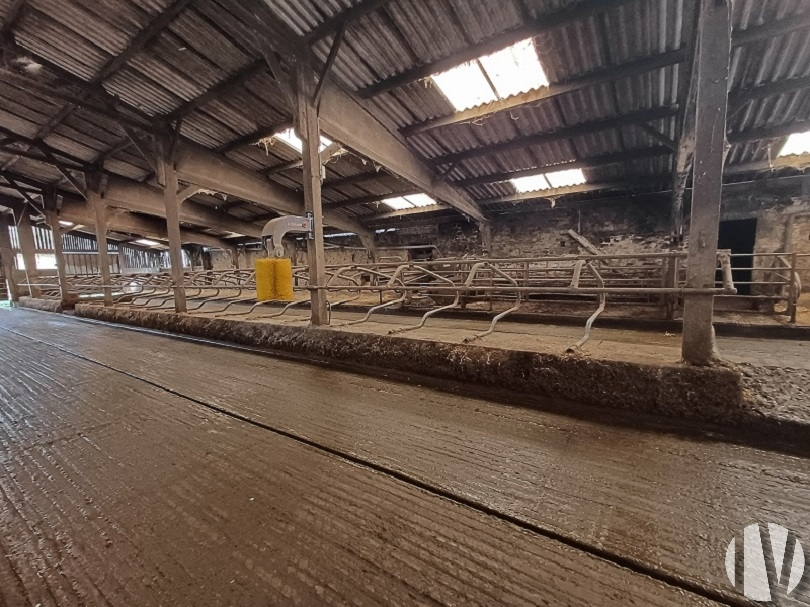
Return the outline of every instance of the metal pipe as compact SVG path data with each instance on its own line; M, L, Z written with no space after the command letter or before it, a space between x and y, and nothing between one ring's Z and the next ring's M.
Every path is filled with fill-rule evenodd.
M586 323L584 336L572 346L567 349L568 352L573 352L582 347L588 340L590 336L590 332L593 324L599 315L604 311L606 304L606 294L602 292L599 296L599 307L589 318ZM592 263L588 263L587 266L593 272L601 287L604 284L601 276Z
M502 319L508 315L519 310L522 305L521 292L516 290L516 304L507 310L495 316L492 320L489 329L481 333L476 334L472 337L463 339L464 343L469 343L477 339L481 339L491 334L495 331L496 324ZM492 268L493 271L503 276L507 276L496 268ZM517 287L518 285L517 281L510 277L506 277Z

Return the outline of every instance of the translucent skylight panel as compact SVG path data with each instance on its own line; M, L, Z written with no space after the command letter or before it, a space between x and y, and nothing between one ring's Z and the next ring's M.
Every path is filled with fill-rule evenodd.
M582 170L580 169L571 169L561 171L546 173L545 177L553 188L569 187L570 186L585 184L587 181Z
M301 155L303 148L303 141L298 137L293 128L289 128L274 135L274 138L284 143L296 151ZM319 151L323 151L327 147L333 142L325 137L321 136L320 141Z
M411 203L415 207L423 207L432 206L437 204L435 200L426 194L421 193L404 197L407 201Z
M391 208L395 210L401 210L411 208L415 206L405 198L400 196L401 197L394 197L383 200L382 202Z
M500 98L505 98L520 93L526 92L548 86L549 82L538 58L532 39L529 38L498 52L480 58L481 63Z
M804 133L798 133L790 135L786 143L778 155L780 156L801 155L810 153L810 132L806 132Z
M431 76L434 82L458 112L495 101L499 99L476 62L463 64L450 70Z
M510 180L512 184L519 193L531 192L545 190L550 188L548 181L544 175L536 175L517 178Z

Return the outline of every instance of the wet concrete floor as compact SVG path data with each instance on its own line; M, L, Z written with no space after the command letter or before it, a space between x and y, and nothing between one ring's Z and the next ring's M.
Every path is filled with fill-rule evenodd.
M295 362L23 310L1 310L0 315L0 466L0 605L656 605L743 604L725 576L724 559L728 542L750 523L778 522L810 540L810 462L802 457L668 432L667 426L634 428L509 406ZM806 586L783 604L807 604Z

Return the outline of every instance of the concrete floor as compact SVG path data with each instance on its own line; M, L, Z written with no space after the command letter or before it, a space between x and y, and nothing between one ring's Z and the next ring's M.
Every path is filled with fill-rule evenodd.
M0 605L653 605L738 604L724 570L727 543L752 522L778 522L805 537L810 525L810 462L802 458L710 439L689 439L663 425L631 426L585 421L267 357L23 310L1 310L0 315L0 537ZM808 604L806 586L783 604Z
M681 359L681 338L679 334L634 330L601 328L597 319L588 342L582 348L583 353L597 358L642 363L675 363ZM562 354L584 335L584 318L580 326L569 326L503 321L498 324L494 333L476 342L481 345L510 349ZM810 370L810 342L778 339L756 340L721 336L717 341L721 356L732 362ZM363 318L365 313L343 311L338 308L333 312L331 327L338 330L359 333L386 334L392 330L415 326L421 321L419 316L399 314L395 311L379 311L361 324L346 324ZM400 334L410 338L458 343L488 329L490 324L487 320L456 319L445 317L431 317L422 328ZM305 327L309 324L310 311L306 308L290 308L283 316L274 318L261 318L281 311L281 306L258 309L249 316L229 316L230 319ZM227 305L228 301L209 303L191 313L200 316L214 316ZM251 305L233 305L227 312L248 311ZM200 302L190 301L190 308L196 308Z

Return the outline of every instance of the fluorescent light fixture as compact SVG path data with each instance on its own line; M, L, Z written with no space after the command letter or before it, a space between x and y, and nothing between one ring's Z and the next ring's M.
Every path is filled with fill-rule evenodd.
M427 195L422 193L405 196L399 196L386 199L382 201L386 205L395 210L401 210L418 207L420 208L437 205L437 203L434 199Z
M134 241L137 244L145 246L156 246L160 244L161 243L148 239L138 239Z
M779 156L801 155L810 153L810 132L803 133L799 133L791 134L779 154Z
M66 227L71 227L75 225L73 222L66 221L62 220L60 220L59 223L61 226Z
M481 58L480 62L501 99L514 95L547 86L549 82L539 61L532 39L525 39L503 50Z
M303 142L297 135L292 127L275 134L273 138L282 142L300 154L303 152ZM323 151L327 147L333 142L325 137L321 136L320 141L319 151Z
M580 169L570 169L561 171L546 173L545 176L552 188L559 188L585 184L587 181L582 170Z
M544 175L536 175L517 178L510 180L512 184L519 193L538 191L549 189L550 187L546 178Z
M549 84L547 77L538 58L532 38L527 38L503 50L463 64L444 72L432 75L432 79L440 90L457 111L461 111L499 100L520 93L538 89Z
M354 236L357 234L350 232L342 232L340 233L336 233L326 234L325 233L324 238L348 237Z

